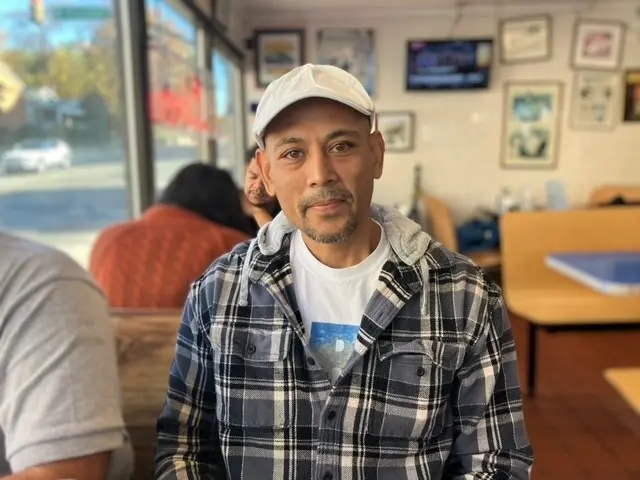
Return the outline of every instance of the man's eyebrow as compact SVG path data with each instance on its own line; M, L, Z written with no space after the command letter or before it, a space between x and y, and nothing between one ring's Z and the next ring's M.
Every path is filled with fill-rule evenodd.
M276 147L280 147L284 145L296 144L300 144L304 142L304 140L300 138L296 137L287 137L283 138L277 142Z
M325 137L325 141L329 141L340 137L358 137L360 136L360 132L356 130L341 129L333 132L332 132Z
M325 142L327 142L340 137L360 137L360 132L356 130L342 129L338 130L334 131L325 136ZM276 143L276 147L280 147L286 145L298 145L304 143L304 139L297 137L286 137L281 139Z

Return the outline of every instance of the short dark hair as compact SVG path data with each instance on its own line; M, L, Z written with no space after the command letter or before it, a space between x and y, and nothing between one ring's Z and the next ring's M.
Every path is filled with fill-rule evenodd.
M158 203L180 207L195 213L211 221L246 233L250 233L250 225L248 217L244 214L238 189L230 174L226 171L209 164L198 162L187 165L178 171L159 197Z
M247 150L246 155L245 161L247 165L253 160L256 154L256 152L259 147L256 143L252 147Z

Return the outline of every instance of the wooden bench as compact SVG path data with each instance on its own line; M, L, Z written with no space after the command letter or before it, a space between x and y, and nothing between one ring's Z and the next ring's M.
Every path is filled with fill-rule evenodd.
M635 368L616 368L606 370L604 375L606 380L610 383L615 390L620 394L636 413L640 416L640 367Z
M537 335L539 328L549 331L624 328L638 328L640 324L640 296L630 297L611 297L596 292L548 268L545 264L546 257L551 253L573 252L636 251L640 245L640 207L611 208L562 211L516 212L505 215L501 221L501 245L503 265L503 287L506 301L510 311L529 322L529 340L528 387L529 394L534 394L535 390L537 343Z
M640 185L606 185L597 188L592 191L588 203L590 207L597 207L608 204L617 198L622 198L630 203L640 202Z
M112 313L112 320L116 338L124 420L130 435L135 454L135 466L134 479L153 478L156 437L156 422L164 404L167 392L169 374L175 351L177 333L181 317L180 312L134 312L120 311Z

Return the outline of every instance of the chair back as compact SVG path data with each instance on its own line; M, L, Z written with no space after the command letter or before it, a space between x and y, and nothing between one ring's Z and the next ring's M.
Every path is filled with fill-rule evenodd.
M455 252L459 252L459 246L456 229L452 213L448 206L441 200L435 197L426 194L423 199L424 204L429 220L429 232L432 237L441 243L450 250Z
M615 199L620 197L629 202L640 203L640 186L636 185L606 185L597 188L591 192L588 204L591 207L596 207L609 204Z

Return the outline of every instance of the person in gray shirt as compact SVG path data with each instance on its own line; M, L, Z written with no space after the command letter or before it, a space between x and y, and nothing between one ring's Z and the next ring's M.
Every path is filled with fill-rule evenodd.
M133 456L122 418L114 339L106 299L85 270L64 254L54 249L0 232L0 478L8 474L7 480L49 480L65 478L77 480L129 480L133 470Z

